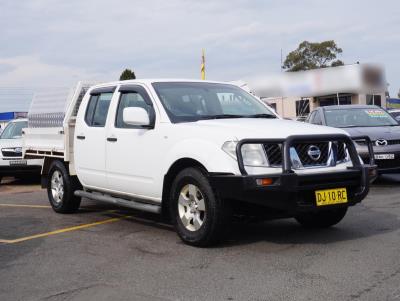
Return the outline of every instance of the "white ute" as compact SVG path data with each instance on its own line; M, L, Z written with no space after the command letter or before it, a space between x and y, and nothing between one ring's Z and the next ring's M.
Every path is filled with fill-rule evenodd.
M41 114L37 108L44 108L52 98L51 94L37 97L29 114L30 122L24 137L26 158L44 158L42 173L42 185L47 188L50 204L57 213L69 213L78 211L82 197L165 215L174 224L178 234L185 243L198 246L207 246L219 240L228 228L232 215L244 214L265 218L296 218L299 223L308 227L328 227L337 223L344 217L348 207L361 201L368 194L370 177L376 172L374 165L363 165L356 152L353 142L342 130L283 120L259 99L233 84L190 80L130 80L96 85L89 88L81 83L71 92L65 92L64 102L58 108ZM60 93L52 94L55 98L60 99Z

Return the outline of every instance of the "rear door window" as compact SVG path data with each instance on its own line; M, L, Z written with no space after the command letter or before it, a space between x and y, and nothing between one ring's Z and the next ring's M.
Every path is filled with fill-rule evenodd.
M109 108L111 100L113 93L107 93L103 93L96 95L92 95L89 101L86 112L85 119L86 123L90 126L95 127L104 127L106 122Z

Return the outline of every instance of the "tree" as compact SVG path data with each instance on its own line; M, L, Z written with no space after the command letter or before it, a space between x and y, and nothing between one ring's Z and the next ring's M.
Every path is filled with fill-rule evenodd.
M289 53L286 58L284 62L283 68L289 71L295 71L315 69L329 67L339 66L344 65L343 61L336 59L338 54L342 54L342 49L337 46L334 40L330 40L319 43L313 43L306 41L301 42L297 49Z
M120 78L121 81L125 80L136 79L135 73L131 70L130 69L126 69L121 73Z

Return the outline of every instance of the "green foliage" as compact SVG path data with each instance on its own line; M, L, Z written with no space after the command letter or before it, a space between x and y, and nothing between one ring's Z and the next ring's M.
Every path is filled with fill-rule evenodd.
M125 69L121 74L119 80L125 80L136 79L135 73L131 70L129 69Z
M289 71L297 71L315 69L329 67L340 66L345 64L340 60L336 60L338 54L342 54L342 49L337 46L334 40L329 40L318 43L313 43L306 41L300 43L297 49L289 53L286 58L284 62L283 68Z

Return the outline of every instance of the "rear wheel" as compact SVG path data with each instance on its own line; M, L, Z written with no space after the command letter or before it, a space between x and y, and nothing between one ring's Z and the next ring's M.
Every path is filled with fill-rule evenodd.
M347 208L337 208L333 209L324 210L316 212L304 213L294 218L303 226L309 228L327 228L337 224L343 219L347 212Z
M51 165L49 170L47 188L48 198L53 209L55 211L58 213L71 213L75 212L79 209L81 198L74 195L74 191L79 188L79 184L77 179L70 176L66 168L62 162L58 161L54 161Z
M174 222L177 233L184 242L190 245L205 247L213 244L219 241L223 236L228 228L231 214L230 206L215 194L207 178L199 168L186 168L179 173L173 182L171 191L170 202L170 208L171 218Z

